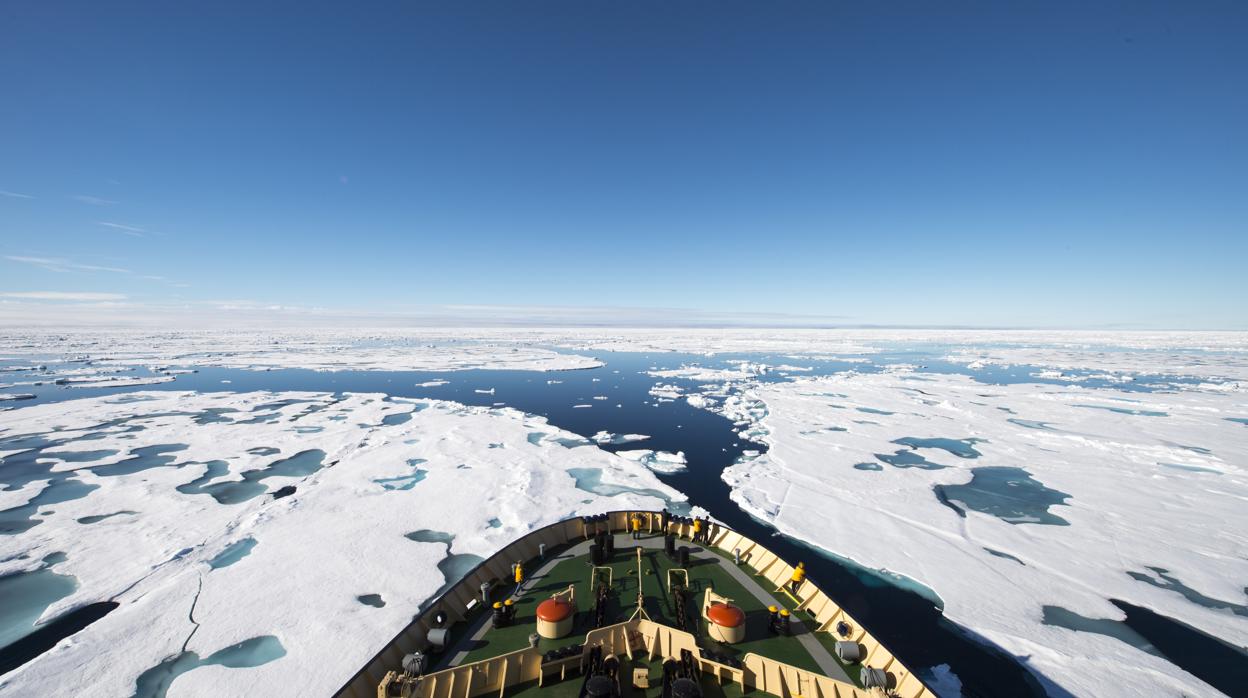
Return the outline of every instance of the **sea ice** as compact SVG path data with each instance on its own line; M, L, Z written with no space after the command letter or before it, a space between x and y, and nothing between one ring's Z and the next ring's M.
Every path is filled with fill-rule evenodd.
M649 435L637 434L616 434L602 430L593 435L592 440L599 444L609 444L616 445L650 439Z
M617 455L639 462L656 472L665 473L673 473L685 470L687 463L684 452L674 453L644 449L618 451Z
M1161 657L1114 638L1042 623L1044 606L1058 606L1086 618L1122 618L1110 598L1143 606L1241 647L1248 644L1248 619L1226 609L1244 603L1248 540L1248 435L1224 417L1243 413L1248 405L1243 393L1172 392L1129 393L1067 385L988 386L959 375L923 374L922 393L913 392L909 374L852 374L753 386L740 397L740 404L762 403L766 413L755 419L770 450L724 471L735 502L782 531L867 566L909 577L939 594L947 617L1014 653L1051 684L1079 695L1190 695L1214 690ZM1173 570L1187 588L1216 604L1200 603L1174 585L1140 580L1139 569ZM845 421L846 407L872 412L871 421ZM913 458L889 457L895 451L932 464L930 469L907 467ZM1220 475L1174 469L1175 464L1216 471Z
M69 400L0 413L0 444L37 433L59 443L43 453L55 470L94 488L77 499L37 506L39 525L0 538L0 575L34 571L48 554L65 553L55 572L76 579L76 588L41 611L43 621L96 601L116 600L120 607L1 679L0 693L15 695L76 694L131 695L154 682L172 682L172 695L324 695L333 692L409 621L416 609L472 560L488 556L522 533L571 514L680 504L685 499L636 462L593 448L565 448L528 436L536 429L555 438L578 438L513 409L474 407L433 400L404 423L385 424L387 415L412 411L412 405L369 394L271 393L197 393L169 391ZM268 469L260 495L225 504L197 491L249 482L247 474ZM104 475L144 448L177 443L186 445L155 466ZM422 527L455 536L451 559L445 545L413 541L404 535ZM272 650L242 653L253 660L221 661L223 649L268 641ZM322 454L316 468L275 466L284 458L314 449ZM5 505L23 506L43 488L36 481L5 495ZM93 460L61 461L66 454L88 450L99 453ZM366 605L358 599L371 594L385 599L384 605ZM299 435L291 426L321 427L319 432ZM491 483L489 498L479 496L482 481ZM500 529L482 524L492 518L506 523ZM385 486L406 477L412 486ZM269 496L294 487L289 497Z

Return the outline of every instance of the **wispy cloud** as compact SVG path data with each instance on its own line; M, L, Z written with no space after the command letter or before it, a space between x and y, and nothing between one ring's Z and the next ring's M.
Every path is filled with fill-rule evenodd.
M25 292L0 292L0 298L51 301L66 301L89 302L115 301L126 300L127 296L123 294L113 293L89 292L30 291Z
M205 301L204 304L221 311L256 311L290 313L309 313L328 312L326 308L315 307L295 306L261 302L250 300L222 300L220 301Z
M117 230L124 234L136 237L146 237L148 231L142 228L110 222L98 221L97 224L106 227Z
M0 196L12 198L27 199L33 199L33 196L16 192L5 190L0 190Z
M73 199L82 203L97 206L109 206L117 204L119 202L99 197L86 195L76 195L71 197Z
M34 266L50 271L59 272L104 272L130 274L130 270L121 268L77 263L71 260L60 258L32 257L24 256L7 256L3 259Z

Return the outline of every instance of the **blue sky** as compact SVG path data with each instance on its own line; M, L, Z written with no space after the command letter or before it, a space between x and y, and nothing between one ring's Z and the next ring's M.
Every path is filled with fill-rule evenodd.
M1248 329L1248 89L1248 6L1241 2L1105 3L577 2L7 3L0 14L0 322L225 316L240 309L298 316L578 321L1192 328Z

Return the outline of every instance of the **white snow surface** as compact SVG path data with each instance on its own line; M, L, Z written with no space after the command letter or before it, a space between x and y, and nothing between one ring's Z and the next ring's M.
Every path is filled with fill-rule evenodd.
M174 381L175 376L158 375L154 376L106 377L95 380L73 380L65 383L71 387L80 388L128 387L166 383Z
M0 537L0 574L32 570L44 556L61 551L68 557L55 570L78 578L78 590L46 610L44 619L92 602L115 599L121 607L0 680L0 693L7 695L131 695L138 674L177 653L194 627L187 618L193 604L198 627L187 649L203 656L252 637L275 635L286 656L254 668L201 667L175 680L169 695L326 695L335 690L400 630L445 581L437 565L448 552L444 544L413 542L403 534L425 528L454 534L451 552L487 557L523 533L568 516L618 509L663 508L665 500L629 491L608 498L577 488L569 468L601 469L603 485L665 493L673 501L685 500L638 463L595 448L566 448L542 438L536 446L527 439L536 430L550 437L579 438L516 410L472 407L432 400L384 400L382 395L254 392L202 394L170 391L70 400L0 413L0 435L39 434L57 430L56 439L103 433L88 448L120 451L98 462L61 463L57 470L75 468L80 481L100 486L85 497L40 508L40 524L21 534ZM307 449L324 450L324 468L307 477L274 477L263 481L270 493L287 483L297 485L296 494L276 500L267 495L225 506L206 494L183 494L174 489L205 474L207 461L224 460L230 466L226 481ZM128 475L100 476L85 468L123 460L133 449L158 444L186 444L173 464ZM213 569L206 563L229 545L249 537L258 542L249 554L230 566ZM43 489L42 480L5 494L0 506L20 505ZM293 399L301 402L258 410L279 415L270 423L240 424L263 404ZM408 490L386 488L378 480L415 475L418 468L426 474ZM193 418L211 408L237 410L221 413L233 421L197 424ZM125 510L139 512L84 525L77 518ZM362 594L381 594L386 606L375 609L356 600ZM384 416L410 411L410 421L382 426ZM280 450L271 456L248 452L265 447ZM56 450L84 450L74 441Z
M1248 427L1227 419L1248 415L1248 399L1241 393L1194 392L1150 393L1087 389L1076 385L986 385L956 374L851 374L750 387L726 406L756 425L769 451L725 470L734 502L788 534L870 567L903 575L933 590L943 601L946 616L1017 655L1046 680L1078 695L1218 695L1211 687L1163 659L1106 636L1041 624L1043 605L1059 606L1089 618L1123 619L1109 598L1144 606L1241 647L1248 645L1248 617L1196 604L1179 593L1133 579L1128 571L1156 577L1148 568L1163 568L1198 593L1235 605L1244 605L1248 558ZM1071 495L1064 505L1048 508L1071 525L1016 524L967 508L965 519L936 499L932 486L968 483L974 467L1019 466L1045 486ZM875 459L906 448L892 441L903 437L973 439L979 458L963 458L935 448L919 448L916 453L946 469L898 468ZM875 463L883 470L855 470L856 463ZM1046 425L1030 429L1010 418ZM1015 557L1017 561L988 553L987 548ZM1176 464L1213 472L1182 470Z
M602 430L590 437L598 444L612 444L616 445L650 439L650 435L626 433L628 434L617 434Z
M683 451L674 453L647 449L638 449L634 450L623 450L615 452L620 456L641 463L655 472L664 473L673 473L682 471L686 469L687 461Z
M679 399L683 394L682 389L678 386L671 384L667 384L657 383L648 390L650 395L663 399L672 400Z
M1196 375L1244 381L1248 379L1248 333L1229 331L1166 331L850 329L760 329L738 328L708 329L564 329L552 328L510 333L514 339L562 346L579 351L613 350L626 351L672 351L709 355L745 352L783 354L799 360L811 357L857 362L901 342L935 345L961 345L950 358L955 361L995 363L1027 363L1055 368L1126 371L1146 373Z
M558 346L576 351L684 352L705 355L741 352L778 354L797 360L811 358L862 361L900 342L954 346L948 359L973 366L1024 363L1062 370L1196 375L1220 380L1248 381L1248 333L1208 331L911 330L899 329L786 329L506 328L323 329L231 332L216 330L184 331L99 330L55 331L45 329L11 330L0 337L0 351L6 357L37 362L50 355L91 359L98 365L186 365L252 368L280 368L410 370L506 369L559 370L601 366L594 358L553 352L543 347ZM778 370L796 371L801 366L780 364Z
M188 366L256 369L299 368L317 370L441 371L474 369L565 370L599 367L601 362L588 357L550 351L509 335L455 330L382 330L180 331L101 330L52 332L45 330L9 331L0 336L0 351L11 357L37 357L58 356L89 362L93 366Z

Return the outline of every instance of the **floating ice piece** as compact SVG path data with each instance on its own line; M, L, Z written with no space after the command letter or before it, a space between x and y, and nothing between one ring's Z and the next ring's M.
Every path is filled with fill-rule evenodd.
M33 399L37 396L33 394L25 393L0 393L0 401L15 401Z
M155 376L115 377L101 378L97 380L77 381L70 381L66 383L69 387L78 388L130 387L171 382L175 380L175 376L157 375Z
M591 408L593 404L576 404L571 407L575 409L586 408Z
M687 403L693 407L701 409L707 408L714 404L713 401L702 395L695 394L693 395L688 395L686 398Z
M591 438L599 444L611 444L615 445L645 440L649 439L651 436L640 434L615 434L604 430L597 433Z
M674 400L682 396L683 390L679 387L675 385L665 384L660 383L651 387L649 391L650 395L657 397L661 399Z
M436 379L438 380L433 380L415 384L415 387L438 387L449 384L451 381L440 379Z
M495 394L495 388L488 389L475 389L474 392L480 394L487 394L491 395Z
M673 473L683 471L686 467L687 462L683 451L674 453L644 449L632 450L617 451L616 455L641 463L655 472L666 473Z

